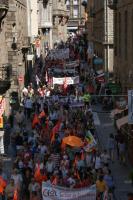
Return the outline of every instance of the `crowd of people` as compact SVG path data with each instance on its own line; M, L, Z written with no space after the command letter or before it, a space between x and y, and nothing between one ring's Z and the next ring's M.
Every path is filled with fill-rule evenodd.
M90 97L86 98L79 97L83 104L78 105L79 99L74 98L74 94L64 98L60 98L57 91L51 90L49 96L46 96L47 87L42 87L43 96L39 89L34 91L32 83L27 89L23 90L23 98L20 109L16 112L14 120L14 127L10 137L11 137L10 146L10 152L13 161L12 170L10 181L7 180L5 175L2 174L2 167L1 170L2 192L4 197L8 200L14 199L37 200L41 200L41 188L42 182L46 182L50 184L71 188L77 188L88 187L96 183L97 191L97 199L106 199L108 191L110 195L114 195L114 183L110 168L108 167L111 159L113 163L113 156L114 142L111 134L109 140L109 151L106 150L102 151L98 148L98 144L94 121L90 103ZM63 139L69 136L76 136L82 140L82 146L67 145L63 143ZM86 150L86 145L90 143L90 139L87 135L88 130L95 143L95 145ZM77 101L77 106L73 107L69 105L76 105L72 103Z
M10 136L9 154L12 158L12 171L9 179L3 171L3 166L0 166L0 195L1 200L41 200L42 196L41 191L43 182L54 185L62 186L70 189L88 187L96 183L97 200L107 200L109 196L110 200L115 199L114 190L115 190L115 186L112 174L110 168L110 162L114 163L114 151L117 146L121 162L125 162L124 157L125 146L122 142L115 145L116 141L113 134L110 134L107 146L108 147L103 150L99 148L97 134L93 117L93 113L91 107L91 97L88 93L87 87L81 82L78 86L68 87L66 91L62 91L62 88L52 88L46 85L40 85L40 79L35 86L31 83L28 87L23 89L22 94L22 99L19 110L15 112L12 122L12 130ZM75 138L69 143L63 141L68 137ZM76 139L81 142L79 144Z

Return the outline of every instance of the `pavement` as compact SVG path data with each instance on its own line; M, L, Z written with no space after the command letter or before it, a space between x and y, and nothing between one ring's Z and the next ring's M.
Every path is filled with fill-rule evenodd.
M127 195L129 192L133 192L133 187L129 180L129 175L132 169L130 163L127 158L126 166L120 165L119 161L117 158L116 153L115 155L115 161L114 163L110 163L110 168L112 172L113 177L114 177L115 184L116 190L115 188L115 193L117 200L127 200ZM116 131L113 125L113 122L110 117L110 113L108 112L102 112L102 110L99 105L93 107L94 115L94 119L96 127L98 139L100 144L100 147L103 149L107 148L107 143L110 133L116 134Z

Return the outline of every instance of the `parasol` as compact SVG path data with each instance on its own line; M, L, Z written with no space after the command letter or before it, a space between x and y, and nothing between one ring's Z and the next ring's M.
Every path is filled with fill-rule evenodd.
M79 137L73 136L69 136L64 138L63 139L63 143L69 145L73 147L82 147L83 146L83 142L82 141Z

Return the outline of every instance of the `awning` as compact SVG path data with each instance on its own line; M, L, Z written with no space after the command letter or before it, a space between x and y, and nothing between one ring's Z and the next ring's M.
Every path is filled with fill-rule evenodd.
M117 120L116 123L117 128L120 129L123 125L128 124L128 116L124 116L126 117L123 117Z

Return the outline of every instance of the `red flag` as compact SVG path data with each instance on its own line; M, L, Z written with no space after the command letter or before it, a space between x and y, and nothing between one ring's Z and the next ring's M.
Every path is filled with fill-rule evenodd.
M18 190L16 188L14 192L13 200L19 200Z
M52 182L52 185L57 185L57 181L58 183L57 178L58 177L55 177Z
M42 118L46 116L45 112L43 111L39 114L39 118Z
M40 168L40 164L38 164L37 169L35 171L34 177L36 181L39 181L41 176Z
M47 181L47 176L46 175L42 175L40 169L40 164L38 164L38 166L36 170L35 171L34 177L36 181L40 184L42 184L43 181Z
M53 128L51 132L51 142L52 144L55 140L55 136L56 134L59 130L61 123L60 119L55 126Z
M40 124L40 121L37 115L38 114L35 114L32 122L32 128L34 129L37 124Z
M6 186L7 185L5 180L0 176L0 194L3 194L4 190Z

